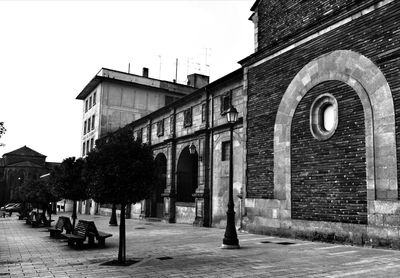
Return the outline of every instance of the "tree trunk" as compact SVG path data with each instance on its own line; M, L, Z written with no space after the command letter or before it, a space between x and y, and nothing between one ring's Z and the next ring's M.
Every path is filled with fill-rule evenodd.
M47 226L51 227L49 226L51 226L51 222L52 208L52 204L50 203L51 204L47 204L47 213L49 217L49 222L48 220Z
M125 224L125 204L121 204L120 224L119 231L119 245L118 262L124 264L126 263L126 251Z
M73 204L72 220L73 221L72 226L72 231L74 231L76 219L77 219L77 211L76 213L77 207L77 201L75 200L74 199Z
M126 219L130 219L131 217L131 205L133 204L129 203L128 203L126 207L126 211L125 216Z
M114 203L112 206L112 212L111 217L109 223L110 226L118 226L116 212L116 206Z

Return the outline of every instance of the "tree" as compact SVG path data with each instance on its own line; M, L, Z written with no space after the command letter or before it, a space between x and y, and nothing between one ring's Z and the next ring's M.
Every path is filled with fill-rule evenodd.
M119 244L118 263L122 264L126 263L125 217L125 209L127 204L134 204L148 197L155 188L157 180L155 174L155 164L150 147L138 141L134 140L131 128L124 128L119 130L104 140L96 142L96 148L86 156L87 175L90 181L89 186L89 195L97 202L103 203L120 204L121 208L119 234Z
M0 122L0 139L4 133L5 135L6 130L4 126L4 122ZM4 144L2 143L0 143L0 146L4 146Z
M73 224L74 229L77 216L76 209L77 211L77 201L82 200L88 199L87 188L87 183L83 175L84 166L85 162L82 158L75 159L75 157L71 157L63 160L61 164L54 169L51 174L51 180L54 185L53 189L55 195L59 197L64 199L68 199L73 201L73 210L72 214Z
M54 194L52 188L52 184L48 178L29 178L24 180L19 190L19 198L25 203L29 203L34 204L35 207L42 209L43 218L44 220L46 211L48 211L50 216L51 221L51 210L48 210L48 206L50 202L54 202L60 200ZM47 223L50 224L50 221Z

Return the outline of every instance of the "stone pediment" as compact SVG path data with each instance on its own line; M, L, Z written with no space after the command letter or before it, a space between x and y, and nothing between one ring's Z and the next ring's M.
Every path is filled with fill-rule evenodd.
M26 146L24 146L20 148L15 150L8 153L6 153L2 156L7 156L11 155L16 156L28 156L33 157L31 156L38 157L46 157L46 156L41 154Z

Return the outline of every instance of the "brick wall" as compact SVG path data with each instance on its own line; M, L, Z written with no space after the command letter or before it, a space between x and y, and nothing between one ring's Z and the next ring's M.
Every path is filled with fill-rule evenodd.
M367 224L367 206L365 150L365 135L364 114L361 102L355 91L343 82L335 81L329 81L320 84L311 89L300 102L293 117L291 137L292 189L292 219L317 220L362 224ZM310 133L310 107L316 97L324 93L330 93L337 99L339 111L338 116L338 126L333 136L327 140L319 141Z
M248 70L248 75L247 156L248 173L247 184L247 198L273 198L273 142L275 118L281 98L292 80L302 67L312 60L324 54L335 50L346 49L358 52L370 59L377 65L386 77L393 95L396 112L397 145L399 146L400 138L400 77L399 73L400 63L400 2L397 1L387 5L369 14L340 27L258 66ZM398 148L396 157L400 157L400 148Z
M279 40L285 39L289 39L307 29L311 27L315 27L326 21L344 14L351 9L367 2L374 2L369 0L359 1L361 0L298 0L263 0L258 7L258 17L259 21L258 28L258 35L259 49L274 43Z

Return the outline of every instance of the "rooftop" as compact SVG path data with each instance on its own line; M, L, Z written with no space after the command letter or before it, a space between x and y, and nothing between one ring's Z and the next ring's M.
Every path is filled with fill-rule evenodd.
M82 100L86 98L101 82L105 81L118 82L122 82L128 84L135 84L141 86L156 88L177 94L185 95L191 93L197 89L191 86L190 86L162 80L152 78L133 74L114 70L105 68L102 68L83 89L76 98Z

